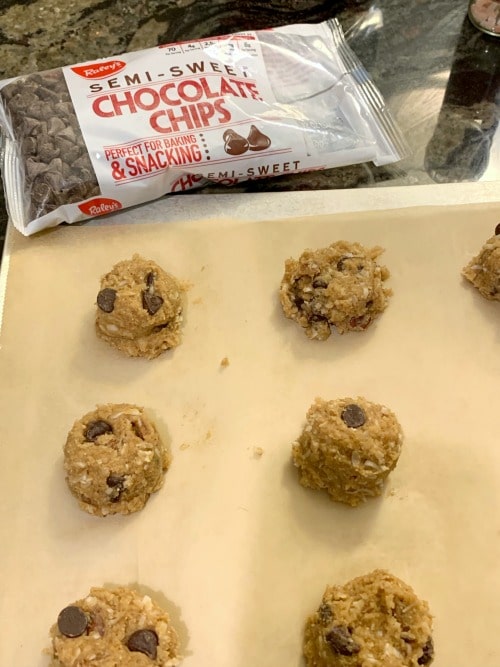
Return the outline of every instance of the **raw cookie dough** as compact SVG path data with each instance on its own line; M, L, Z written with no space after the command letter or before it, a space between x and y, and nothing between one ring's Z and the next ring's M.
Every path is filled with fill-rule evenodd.
M367 250L361 244L339 241L325 248L316 250L305 250L298 260L288 259L285 263L285 270L280 289L280 298L284 313L287 318L294 320L304 328L307 336L312 339L325 340L330 336L332 326L341 334L352 331L360 331L366 329L375 318L385 310L392 291L383 285L390 275L388 268L377 264L376 259L384 250L378 246Z
M462 271L463 276L473 284L485 298L500 301L500 222L495 229L495 236L491 237L483 246L478 255L476 255Z
M394 414L387 407L370 402L361 397L326 401L318 397L307 412L305 428L293 447L293 460L300 473L300 484L315 489L326 489L333 500L356 506L369 498L381 495L385 480L396 465L400 454L403 438L402 430Z
M64 608L59 614L57 623L53 625L50 632L52 643L52 667L173 667L180 664L178 639L169 617L149 596L140 594L131 589L123 587L114 588L92 588L88 596Z
M419 600L410 586L386 571L376 570L369 574L355 578L344 585L327 587L318 610L307 619L306 624L303 649L307 667L415 667L432 664L434 653L432 634L432 619L427 602Z
M92 514L102 516L119 513L128 514L142 509L151 494L161 488L165 474L171 462L170 456L163 446L155 427L140 407L128 404L108 404L100 406L76 421L68 435L64 450L64 465L67 483L72 493L77 499L81 508Z
M131 259L119 262L101 279L101 288L97 296L96 331L98 336L129 356L153 359L165 351L179 345L181 341L182 303L183 289L179 282L171 275L167 273L154 262L143 258L136 254Z

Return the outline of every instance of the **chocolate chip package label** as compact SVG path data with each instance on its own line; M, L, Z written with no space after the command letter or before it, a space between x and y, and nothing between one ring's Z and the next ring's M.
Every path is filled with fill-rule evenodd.
M26 236L62 222L77 222L201 186L209 182L232 185L242 181L371 161L378 165L398 161L406 152L404 140L372 81L347 44L337 19L314 25L295 25L173 44L24 76L0 83L0 123L3 133L3 177L10 220Z

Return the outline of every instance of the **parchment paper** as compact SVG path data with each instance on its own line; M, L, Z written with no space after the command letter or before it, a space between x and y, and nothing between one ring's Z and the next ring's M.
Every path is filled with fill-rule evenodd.
M120 224L63 228L29 239L13 235L0 353L0 376L3 413L0 422L1 581L0 666L43 667L49 661L40 653L48 644L48 631L62 607L87 593L92 584L138 584L166 606L181 634L186 667L300 667L302 623L319 602L325 586L383 567L407 581L430 605L435 618L436 667L498 667L500 602L500 470L498 388L500 365L500 303L486 301L460 277L460 270L500 222L500 205L413 208L268 221L205 220L143 225ZM66 488L62 467L62 447L72 422L99 403L123 401L147 406L172 450L174 460L163 488L138 515L95 519L81 511ZM302 428L305 413L315 396L331 398L362 395L393 408L406 432L402 455L382 498L355 509L332 503L324 494L301 488L290 460L291 444ZM297 325L283 317L276 295L286 258L339 239L383 245L394 294L384 315L367 331L318 342L308 340ZM154 361L127 359L94 337L94 305L100 276L136 250L190 284L183 345Z

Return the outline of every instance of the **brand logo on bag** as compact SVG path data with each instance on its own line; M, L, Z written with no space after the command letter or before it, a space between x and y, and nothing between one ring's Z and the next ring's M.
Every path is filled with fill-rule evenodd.
M111 213L122 208L122 204L118 201L110 198L97 197L78 205L78 208L86 215L94 217Z
M86 79L98 79L107 77L120 71L125 68L126 64L124 61L118 60L111 60L104 62L99 62L94 64L80 65L71 67L71 70L80 76Z

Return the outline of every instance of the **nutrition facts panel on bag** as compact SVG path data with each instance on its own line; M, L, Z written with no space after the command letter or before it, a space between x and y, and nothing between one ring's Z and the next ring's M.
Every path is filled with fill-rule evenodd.
M168 55L173 55L189 53L197 51L211 52L219 57L222 55L229 56L236 53L250 55L257 57L261 55L257 37L255 33L250 32L246 33L240 33L233 35L224 36L165 45L159 47Z

